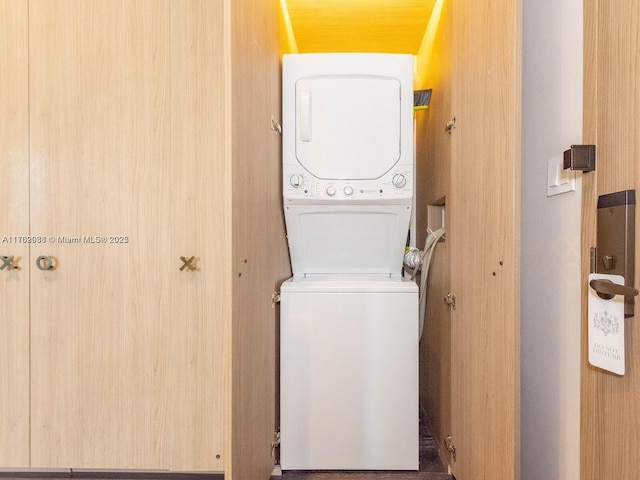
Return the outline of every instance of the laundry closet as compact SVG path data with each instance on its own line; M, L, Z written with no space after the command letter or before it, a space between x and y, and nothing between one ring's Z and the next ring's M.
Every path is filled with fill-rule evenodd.
M322 9L335 2L299 3L289 2L289 16L280 1L230 0L0 0L0 70L6 81L0 82L0 158L5 178L0 198L0 251L5 267L0 274L0 470L69 469L212 473L210 477L241 480L267 479L273 470L279 424L277 361L280 306L276 298L282 282L291 276L282 207L281 56L305 49L300 19L323 21ZM360 28L354 23L346 29L363 40L358 50L417 55L413 87L433 90L429 109L415 113L416 246L422 247L426 228L447 227L446 241L437 247L430 275L427 321L420 349L420 407L425 410L445 461L459 480L486 478L503 480L519 478L519 263L520 4L508 1L418 0L386 3L397 8L376 23L383 26L413 7L422 8L424 35L413 51L398 51L392 34L379 38L372 34L365 7Z

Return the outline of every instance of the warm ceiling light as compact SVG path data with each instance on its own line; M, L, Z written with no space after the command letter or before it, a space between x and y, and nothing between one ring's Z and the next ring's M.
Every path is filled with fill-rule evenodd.
M435 0L285 0L299 52L342 52L347 51L403 53L417 54L423 38L424 34Z

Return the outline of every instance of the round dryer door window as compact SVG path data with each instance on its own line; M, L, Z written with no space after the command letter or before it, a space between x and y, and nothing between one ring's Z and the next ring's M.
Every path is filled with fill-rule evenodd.
M401 94L400 83L396 78L359 75L330 75L302 78L296 84L296 156L299 163L310 173L318 179L337 180L344 179L359 180L378 179L394 167L400 157L401 117Z

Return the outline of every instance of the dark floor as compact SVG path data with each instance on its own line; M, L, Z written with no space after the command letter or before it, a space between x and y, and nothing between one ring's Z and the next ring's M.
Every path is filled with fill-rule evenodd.
M6 469L0 471L0 479L5 480L23 480L27 479L50 480L61 480L59 479L78 480L224 480L224 473L184 473L164 471L141 471L107 470L102 471L81 469L80 470L70 469L33 469L22 471L18 469Z
M421 421L419 445L419 471L286 471L280 476L272 476L270 480L455 480L453 476L448 475L439 458L437 444ZM220 480L224 478L224 474L187 474L143 472L98 472L65 470L61 471L36 471L20 472L0 471L0 480L23 480L27 478L36 478L40 480L76 479L81 480L100 479L141 480Z
M419 451L420 459L418 472L412 471L286 471L280 476L272 476L270 480L455 480L453 476L447 474L445 468L439 459L437 444L426 427L421 421Z

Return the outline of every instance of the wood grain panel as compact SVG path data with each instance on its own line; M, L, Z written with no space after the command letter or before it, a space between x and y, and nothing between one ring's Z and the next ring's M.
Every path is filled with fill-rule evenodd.
M170 242L170 200L169 83L168 2L122 1L31 1L30 48L32 175L32 226L52 237L95 235L127 235L127 244L64 244L59 240L37 254L56 256L59 267L50 273L32 269L32 391L32 467L128 468L157 468L167 464L170 390L168 371L170 363L170 283L172 262L167 259Z
M597 138L598 158L598 195L634 188L637 161L631 161L640 149L640 137L637 133L640 125L640 96L637 92L640 69L640 39L637 34L640 18L640 1L633 0L619 4L611 4L607 2L599 2L597 24L598 51L596 60L598 65L597 90L598 128Z
M451 196L451 177L450 173L452 136L446 132L444 127L452 115L452 79L451 75L452 33L451 2L444 2L432 47L428 52L420 51L420 55L428 55L429 68L419 88L432 88L431 104L428 110L416 113L417 211L417 247L423 248L427 226L437 220L429 218L429 205L444 203L446 211L446 200ZM450 462L443 440L451 431L451 372L450 367L451 345L451 311L443 300L451 287L451 261L449 243L441 243L437 247L429 274L426 318L423 336L420 346L420 393L421 407L426 410L432 435L438 443L441 455L446 464ZM419 55L418 65L424 60Z
M0 191L0 256L14 256L20 269L6 268L0 271L0 409L0 465L7 467L28 467L29 460L29 244L13 237L30 235L29 226L29 179L28 96L28 6L21 0L0 0L0 72L3 79L0 83L0 168L4 183Z
M487 3L464 0L453 4L454 46L453 61L454 111L458 122L452 134L454 140L451 169L451 197L448 201L448 223L447 242L451 243L452 291L456 296L456 309L452 314L452 433L457 449L457 461L452 463L453 475L460 480L479 478L510 480L519 478L519 257L520 147L521 3L503 0Z
M636 166L640 139L639 127L640 101L637 86L640 63L640 42L637 35L640 17L640 2L634 1L616 4L591 0L585 3L585 49L584 142L597 144L597 170L583 176L582 220L583 323L582 346L581 459L581 478L588 480L604 478L637 478L640 474L640 460L637 453L640 442L640 417L637 412L640 399L640 349L638 345L640 326L634 317L625 321L626 374L622 378L588 365L587 303L590 248L596 245L597 196L627 189L640 190L640 169ZM640 257L636 255L636 271L635 286L639 281ZM639 212L636 208L636 239L638 234ZM636 312L640 303L636 300Z
M185 471L222 471L229 454L224 448L224 436L230 433L224 429L227 363L230 344L226 328L231 313L230 252L231 232L227 226L230 220L230 200L226 187L229 175L226 147L224 142L226 101L223 2L206 0L171 1L171 177L169 189L171 196L171 278L172 282L170 335L172 340L170 378L172 389L172 418L168 435L172 440L170 469ZM179 270L181 256L195 256L197 271L191 272Z
M588 275L590 271L590 248L596 245L597 199L597 175L583 175L582 180L581 243L581 265L582 293L581 305L582 315L581 342L581 369L580 478L584 480L594 480L607 477L600 455L593 454L599 450L598 439L598 432L602 431L603 416L599 413L594 415L594 411L600 412L602 401L599 391L597 371L589 366L588 361L587 309L588 305ZM597 91L598 77L597 48L597 18L598 0L585 0L584 5L584 43L583 130L583 141L587 144L595 144L597 140Z
M271 295L290 274L281 198L281 138L271 130L271 117L280 122L280 60L277 0L234 0L229 2L231 10L230 27L232 76L231 80L233 109L231 116L233 185L233 245L232 250L233 272L232 409L233 414L231 475L234 480L267 479L275 463L270 452L276 426L276 399L277 309L271 308Z
M59 240L41 253L58 258L58 268L48 273L33 269L32 312L32 417L33 433L32 466L114 469L222 470L223 461L226 339L224 333L228 312L224 251L229 247L224 181L224 99L221 3L159 0L113 1L35 0L31 3L30 48L32 175L32 225ZM83 235L127 236L126 244L86 244ZM181 256L195 256L199 271L179 271ZM81 244L61 244L60 236L81 237Z

